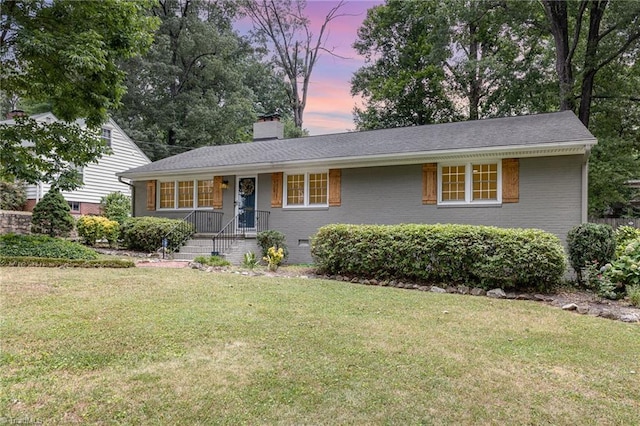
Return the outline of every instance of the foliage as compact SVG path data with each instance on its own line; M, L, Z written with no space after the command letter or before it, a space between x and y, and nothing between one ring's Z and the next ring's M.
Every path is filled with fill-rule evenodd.
M242 266L248 269L252 270L259 264L259 260L257 258L255 253L251 251L244 254L243 259Z
M232 264L222 257L218 256L199 256L194 259L194 263L195 262L205 265L217 267L228 266Z
M102 216L81 216L76 223L76 226L79 237L81 237L84 243L90 246L93 246L97 240L106 239L111 247L115 246L118 240L119 232L119 223Z
M267 266L270 271L276 271L282 262L284 256L284 252L282 248L276 248L275 246L269 248L266 256L262 259L267 262Z
M592 286L597 289L600 296L615 299L622 297L626 289L633 286L640 286L640 239L628 243L623 254L619 256L613 261L603 266L598 270L594 261L589 270L590 274L589 280Z
M0 266L19 267L37 267L74 268L130 268L135 267L135 263L131 260L115 259L104 259L96 260L74 259L50 258L42 257L0 256Z
M68 259L77 259L92 260L98 258L98 254L94 251L80 244L53 237L45 236L40 236L7 234L0 236L0 255L10 257L30 257L45 258Z
M633 306L640 307L640 285L633 285L631 286L627 286L626 289L627 294L629 298L630 302Z
M640 228L636 228L631 226L620 226L615 230L616 246L615 257L618 258L624 254L629 244L636 240L640 241Z
M195 232L192 225L186 226L178 226L186 223L182 220L171 219L155 217L133 217L125 220L121 227L120 236L123 246L129 249L150 252L154 252L162 247L162 239L173 229L175 238L168 242L167 250L174 251L179 248L175 241L183 241L187 239Z
M71 189L80 185L77 174L70 173L69 163L82 167L98 159L104 149L96 130L107 117L107 110L118 106L124 92L123 79L125 73L116 66L119 60L132 57L144 51L151 42L156 20L145 13L149 2L110 0L96 2L82 2L71 0L58 0L49 2L3 2L0 38L0 85L5 97L30 102L47 102L61 122L37 124L34 120L25 118L16 120L15 124L0 124L0 173L34 184L39 181L52 182L65 189ZM83 131L73 121L83 117L90 131ZM23 146L24 141L32 142L31 146ZM58 174L63 178L57 182Z
M0 210L15 210L19 211L23 208L27 198L25 185L19 181L8 181L0 180Z
M571 229L567 236L567 243L569 254L569 261L571 265L576 272L579 284L584 285L585 283L582 274L582 270L588 265L595 264L595 268L600 268L614 257L615 249L615 236L611 226L604 224L584 223Z
M563 248L556 236L542 231L531 229L503 229L491 227L463 225L404 225L389 226L369 225L330 225L322 227L313 238L311 252L317 266L323 272L341 275L439 283L460 283L487 288L497 287L518 289L537 288L545 291L560 282L565 272L566 261Z
M70 232L74 228L75 224L74 220L70 213L70 208L67 202L59 191L55 188L51 188L35 206L33 210L31 232L38 234L44 234L52 237L57 236L68 236Z
M288 256L288 248L285 242L286 237L282 232L275 230L267 230L257 233L257 240L258 244L261 248L261 253L263 257L267 256L270 247L282 248L283 250L285 260Z
M109 219L117 222L121 224L131 215L131 201L129 197L119 192L113 192L102 198L100 205L101 211L104 216Z

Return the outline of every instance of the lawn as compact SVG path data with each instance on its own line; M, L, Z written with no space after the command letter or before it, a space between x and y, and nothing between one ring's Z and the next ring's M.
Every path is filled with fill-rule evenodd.
M501 300L358 285L315 279L256 277L182 269L135 268L115 270L32 268L1 268L1 359L0 419L6 422L137 424L397 424L640 424L640 326L570 313L535 302Z

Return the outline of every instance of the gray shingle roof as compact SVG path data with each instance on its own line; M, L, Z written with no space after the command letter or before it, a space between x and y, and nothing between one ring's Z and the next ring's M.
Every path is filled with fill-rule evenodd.
M204 147L163 159L122 173L122 175L133 177L138 174L158 173L200 169L206 170L220 168L257 166L267 164L284 166L310 160L330 160L355 158L382 158L400 154L425 153L443 151L471 151L487 148L503 148L542 145L554 145L573 142L595 142L595 138L571 111L544 114L408 127L315 136L305 138L274 140L229 145Z

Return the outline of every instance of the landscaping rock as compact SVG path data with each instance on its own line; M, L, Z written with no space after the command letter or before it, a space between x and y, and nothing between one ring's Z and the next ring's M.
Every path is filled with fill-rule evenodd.
M471 288L470 294L476 296L482 296L486 295L486 291L484 289L480 288L473 288L472 290Z
M545 302L549 302L553 301L553 297L548 296L540 294L534 294L533 297L536 300Z
M431 286L430 291L436 293L446 293L447 291L445 289L435 286Z
M535 300L533 296L529 294L525 293L521 293L523 294L518 294L516 297L517 300Z
M635 322L640 322L640 314L632 313L627 313L629 314L625 314L621 315L619 319L624 322L634 323Z
M513 292L507 292L506 294L506 298L509 299L515 300L517 298L517 294Z
M458 286L457 287L457 292L460 294L469 294L470 290L470 289L468 286L460 285Z
M451 286L447 286L446 291L448 293L456 293L458 292L456 287Z
M615 313L608 309L602 309L602 310L599 315L601 317L609 319L617 319Z
M577 311L579 314L583 314L583 315L588 313L589 311L589 307L587 306L578 306Z
M563 311L564 310L568 310L572 311L573 310L577 310L579 306L574 303L570 303L562 306Z
M490 290L485 294L489 297L494 298L506 298L506 294L502 289L498 288Z

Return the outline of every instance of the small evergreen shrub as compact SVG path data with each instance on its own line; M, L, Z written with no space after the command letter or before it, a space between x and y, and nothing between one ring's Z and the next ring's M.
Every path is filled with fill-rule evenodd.
M214 256L198 256L193 261L204 265L220 267L223 266L229 266L232 264L222 257L213 255Z
M531 289L548 290L561 281L565 272L566 259L562 245L557 237L547 232L531 229L502 229L493 227L462 225L425 225L406 224L389 226L373 225L330 225L322 227L312 239L311 253L320 272L341 275L437 283L466 284L487 289L497 287L505 289Z
M130 217L131 207L131 201L129 197L119 192L113 192L104 197L102 197L100 205L101 211L104 216L109 219L117 222L121 225L126 219Z
M106 239L111 247L115 246L117 242L119 234L119 223L101 216L81 216L76 223L76 228L79 236L86 245L93 246L97 240Z
M285 235L277 230L266 230L268 231L263 231L257 234L257 240L261 250L262 257L266 257L268 254L269 248L274 247L277 249L282 248L285 260L288 256L288 250L287 246L285 242Z
M162 240L170 231L174 231L173 238L168 242L167 249L173 251L179 248L179 242L189 238L195 231L192 225L181 220L152 217L133 217L125 220L121 227L120 234L123 246L131 250L150 252L154 252L162 247Z
M569 260L572 267L576 272L579 285L585 285L586 281L582 273L583 269L590 265L595 263L595 267L601 267L613 259L615 252L616 244L614 232L611 226L604 224L584 223L571 229L567 236L567 242L569 253Z
M52 188L35 206L33 211L31 232L37 234L47 235L51 237L62 236L68 236L73 229L75 224L74 220L70 213L70 207L60 192L56 188Z
M27 199L25 185L21 182L8 182L2 180L0 183L0 210L14 210L18 211L22 210Z
M0 236L0 256L20 257L54 258L61 259L77 259L92 260L98 258L98 254L93 250L86 247L81 244L60 239L41 235L23 235L7 234Z

